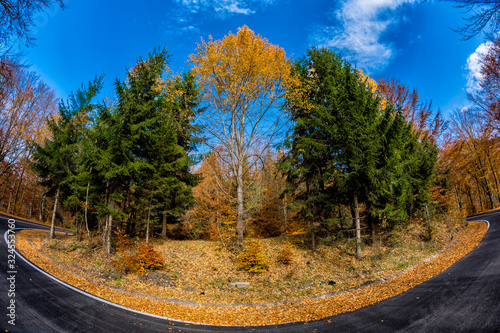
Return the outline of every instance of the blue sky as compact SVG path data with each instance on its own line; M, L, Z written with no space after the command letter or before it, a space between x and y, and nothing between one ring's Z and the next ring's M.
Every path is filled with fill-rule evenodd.
M148 0L140 2L127 0L115 1L89 0L83 1L69 0L65 10L54 7L36 17L37 25L33 32L37 39L37 45L27 51L26 60L56 92L59 97L64 98L96 75L105 74L104 94L114 99L113 81L125 78L126 69L132 67L139 56L145 57L156 46L166 47L172 57L170 67L176 73L189 68L188 56L196 50L196 44L212 35L214 39L221 39L230 32L236 33L238 27L245 25L274 44L284 48L288 56L294 59L301 57L311 45L325 46L339 53L374 78L395 78L412 88L416 88L423 99L433 102L433 107L447 114L466 105L465 90L473 84L471 77L477 77L477 63L475 53L484 41L482 35L465 42L452 28L460 28L467 14L449 2L402 0L346 0L340 1L310 0Z

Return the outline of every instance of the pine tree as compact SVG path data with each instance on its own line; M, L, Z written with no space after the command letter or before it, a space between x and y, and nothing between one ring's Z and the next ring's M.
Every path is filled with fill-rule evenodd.
M355 226L357 243L356 257L361 258L360 205L364 204L373 228L383 222L390 226L400 222L407 216L407 205L419 201L419 206L428 200L429 185L432 178L435 161L435 149L431 142L419 139L419 133L412 132L413 124L405 119L401 111L396 109L389 103L382 105L379 97L367 83L366 77L339 56L325 49L311 48L307 55L298 61L294 68L308 88L308 104L289 101L288 108L294 125L285 145L289 152L282 161L282 167L287 173L287 178L293 189L301 189L303 214L311 220L312 249L315 243L314 235L315 227L331 216L332 204L350 205ZM426 158L421 156L424 149L428 153Z
M116 81L117 104L112 111L104 115L102 127L107 129L108 136L103 139L106 143L101 151L103 163L98 169L105 185L106 203L100 213L107 217L103 236L106 252L111 253L112 218L122 219L126 212L130 220L133 211L144 221L147 240L151 222L160 215L178 217L194 203L190 188L197 183L197 178L190 173L191 160L187 152L192 150L195 142L192 138L195 127L190 124L196 104L196 90L193 84L193 79L187 74L181 79L163 80L162 76L168 72L168 53L165 49L153 51L146 60L139 59L137 63L129 72L125 81ZM119 203L128 200L131 204L128 213L119 208Z
M65 198L69 198L69 202L74 201L75 190L78 164L77 157L80 152L77 147L80 139L87 112L93 108L91 101L98 92L101 86L102 77L96 78L87 87L79 90L74 94L72 93L68 101L60 103L58 116L48 119L48 125L51 135L51 139L46 139L43 145L35 143L32 148L32 170L41 178L40 184L48 189L45 195L54 197L54 204L51 222L50 238L54 238L54 233L55 217L58 206Z

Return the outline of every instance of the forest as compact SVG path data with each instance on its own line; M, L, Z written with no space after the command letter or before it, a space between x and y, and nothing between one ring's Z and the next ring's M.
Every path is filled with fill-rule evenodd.
M202 40L190 58L190 71L175 74L168 68L170 57L167 49L158 47L145 57L139 57L136 64L115 81L115 99L101 99L100 93L105 77L98 75L74 91L67 100L57 100L51 88L14 58L4 57L0 64L0 211L51 224L50 238L55 237L55 225L75 230L80 240L97 243L110 256L123 238L138 238L147 243L154 239L202 239L220 242L227 249L238 252L245 248L246 239L274 237L289 234L305 234L312 252L320 244L331 244L346 234L356 239L356 258L362 258L361 243L376 243L380 235L393 229L419 223L432 234L431 219L454 214L462 216L497 207L500 199L498 124L499 119L500 38L496 38L482 60L480 90L469 96L470 106L457 111L445 119L438 110L433 110L431 101L421 101L417 91L393 78L371 78L339 55L327 49L311 47L303 57L293 60L286 56L285 50L244 26L220 40Z

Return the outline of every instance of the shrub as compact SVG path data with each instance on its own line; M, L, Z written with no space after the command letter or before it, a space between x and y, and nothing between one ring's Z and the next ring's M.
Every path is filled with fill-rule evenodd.
M430 224L428 224L424 226L424 229L420 236L420 237L423 241L428 242L432 240L436 234L437 233L437 229Z
M116 242L115 247L117 252L123 252L127 250L131 247L132 243L129 237L121 230L117 230L115 233Z
M127 272L138 271L143 272L149 270L154 270L161 269L164 264L164 260L162 256L159 252L154 249L153 245L144 243L141 243L137 249L131 253L125 252L120 259L113 261L113 265L116 269L121 270Z
M112 263L113 267L117 269L126 273L133 271L137 270L136 269L137 264L136 257L127 253L123 253L121 257L121 258L112 261Z
M257 240L253 240L248 243L246 248L238 257L237 261L239 265L238 269L246 271L252 273L261 273L267 271L269 266L268 261L264 254L262 252L262 245Z
M287 246L282 248L278 254L277 259L278 262L282 264L289 265L293 262L294 258L294 253L288 244Z
M137 267L139 271L154 270L161 269L164 264L164 260L162 256L159 252L154 249L153 245L144 243L139 246L136 255L138 263Z

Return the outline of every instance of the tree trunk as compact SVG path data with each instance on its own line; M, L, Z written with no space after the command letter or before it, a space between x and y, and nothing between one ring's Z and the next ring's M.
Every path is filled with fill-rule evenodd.
M286 194L284 194L283 201L283 212L284 218L283 231L282 233L286 234L287 230L288 219L287 208L286 198Z
M485 166L484 168L483 164L484 164L480 157L479 158L478 156L477 161L479 165L479 169L478 170L480 174L481 184L482 182L481 187L483 187L483 190L487 196L488 201L490 202L485 202L486 208L490 209L494 208L494 202L489 182L486 176ZM480 187L478 178L476 181L478 183L478 187Z
M103 232L103 236L104 240L103 243L106 255L111 255L112 246L111 239L112 229L112 225L113 215L109 214L105 220L105 227Z
M50 239L54 239L55 237L55 221L56 213L58 202L60 190L60 187L58 186L55 199L53 211L52 215L50 231L50 236L49 234Z
M236 250L239 251L243 250L244 226L244 208L243 185L243 166L240 162L237 168L238 171L236 176L237 180L237 212L236 235Z
M461 212L463 207L462 200L462 196L458 191L458 187L456 187L454 193L457 200L459 211L460 212Z
M34 203L36 195L36 191L37 187L35 186L34 185L33 192L33 193L29 209L29 219L31 219L33 214L34 207Z
M311 236L311 251L314 252L316 251L316 240L315 227L315 223L313 219L310 224Z
M354 203L354 214L356 233L356 254L355 256L357 260L361 259L361 233L359 211L359 207L357 195L354 195L353 201Z
M151 204L152 206L152 197L153 197L152 193L151 193L149 205L148 210L147 220L146 227L146 243L149 243L149 236L150 222L151 208L152 210Z
M19 211L19 213L24 213L25 215L26 211L25 208L23 211L22 207L24 206L28 206L26 205L24 205L24 198L27 186L28 186L28 182L26 182L22 193L19 208L20 206Z
M90 232L88 222L88 202L89 190L90 182L88 182L86 192L85 206L84 215L85 223L89 242L91 242ZM92 171L92 168L91 169Z
M19 191L23 178L25 170L23 167L23 170L21 174L19 182L15 193L13 205L13 211L15 214L16 210L16 205Z
M490 169L493 175L494 180L496 188L497 196L497 204L500 200L500 190L498 180L495 169L493 166L493 162L492 164L490 153L488 148L488 151L486 152L490 166Z
M88 200L90 184L90 180L87 184L85 201L85 205L84 216L87 234L88 236L89 243L91 242L91 238L90 233L88 222ZM92 171L92 167L91 166L89 173L90 175Z
M43 193L40 199L40 204L39 221L42 222L43 222L44 215L45 209L46 193Z
M103 244L105 251L106 255L111 255L111 240L112 226L112 222L113 216L111 212L112 207L111 206L111 200L109 192L109 183L110 182L106 183L106 189L105 196L107 204L108 210L109 210L108 215L105 220L105 226L103 232Z
M467 186L467 193L466 193L470 203L472 211L471 210L471 214L475 214L477 211L472 195L470 186ZM481 202L481 199L480 200Z
M4 186L2 194L2 197L0 205L0 210L4 211L3 210L4 204L4 200L7 186L8 182L9 181L5 180Z
M161 235L162 239L166 239L167 223L167 215L165 212L162 217L162 231Z
M16 180L14 179L13 185L10 195L7 209L6 213L9 214L10 212L11 205L12 201L12 198L13 196L16 183Z

